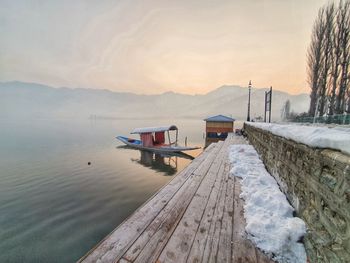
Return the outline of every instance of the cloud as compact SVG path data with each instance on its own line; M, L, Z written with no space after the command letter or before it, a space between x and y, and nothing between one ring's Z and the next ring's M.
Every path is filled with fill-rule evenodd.
M307 5L300 1L287 2L265 1L123 1L5 1L0 8L0 33L2 37L0 44L0 80L18 80L38 82L56 86L70 86L104 88L141 93L151 93L171 90L190 93L202 93L222 84L237 83L245 86L250 78L259 86L276 86L294 93L306 90L305 63L305 55L313 20L320 4L315 1L309 1Z

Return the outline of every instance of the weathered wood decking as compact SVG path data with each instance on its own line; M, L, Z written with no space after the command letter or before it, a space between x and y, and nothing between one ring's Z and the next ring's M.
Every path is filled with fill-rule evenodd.
M228 146L235 143L245 143L241 137L230 135L226 141L210 145L207 149L157 193L100 243L79 261L82 262L215 262L271 262L246 239L244 231L245 224L243 216L243 201L239 198L240 186L238 179L229 177L230 164L228 160Z

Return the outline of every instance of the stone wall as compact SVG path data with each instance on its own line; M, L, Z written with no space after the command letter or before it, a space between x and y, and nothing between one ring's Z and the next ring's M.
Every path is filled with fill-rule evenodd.
M308 228L308 232L304 240L308 256L310 262L350 262L350 156L344 154L338 151L326 149L317 149L274 135L269 132L245 124L244 128L250 142L257 150L269 171L279 183L280 187L296 210L296 214L306 222Z

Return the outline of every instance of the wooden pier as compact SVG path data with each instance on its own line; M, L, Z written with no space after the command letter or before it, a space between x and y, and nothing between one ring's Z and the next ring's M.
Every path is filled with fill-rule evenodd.
M247 239L244 231L245 223L243 215L243 200L239 199L240 189L239 179L230 177L229 172L231 167L228 158L228 149L231 144L246 143L241 137L230 135L225 141L212 144L188 166L176 176L94 248L85 255L79 262L143 262L243 262L272 262Z

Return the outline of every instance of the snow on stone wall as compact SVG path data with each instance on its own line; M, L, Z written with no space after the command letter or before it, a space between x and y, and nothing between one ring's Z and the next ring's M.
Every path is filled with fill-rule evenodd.
M280 124L268 123L250 122L249 125L271 132L273 134L305 144L312 147L319 148L328 148L332 149L339 150L350 155L350 128L334 128L311 126L306 126L295 124Z
M278 136L268 129L263 129L258 125L245 123L245 128L249 141L255 148L260 155L267 169L284 186L281 187L296 210L298 216L302 218L307 224L308 232L304 239L307 254L310 262L350 262L350 156L341 152L329 149L314 148L290 139Z

